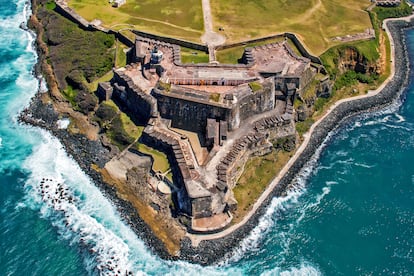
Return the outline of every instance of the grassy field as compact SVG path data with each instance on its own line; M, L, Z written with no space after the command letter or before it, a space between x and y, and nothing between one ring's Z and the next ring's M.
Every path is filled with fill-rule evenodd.
M214 27L217 31L220 27L224 29L221 33L227 37L227 43L235 42L285 32L293 32L298 35L313 54L319 55L330 47L338 43L331 40L333 37L362 32L368 28L372 28L369 16L364 10L371 4L369 0L351 0L347 1L331 0L308 0L294 1L278 0L272 1L254 0L250 1L244 0L211 0L211 4L213 16Z
M128 28L134 28L140 30L162 35L171 36L187 40L199 42L203 31L203 18L201 6L201 1L195 0L176 0L172 1L160 0L147 0L143 1L133 0L128 0L127 3L119 8L113 8L107 0L69 0L67 4L88 21L98 19L102 21L104 26L110 28L118 30Z

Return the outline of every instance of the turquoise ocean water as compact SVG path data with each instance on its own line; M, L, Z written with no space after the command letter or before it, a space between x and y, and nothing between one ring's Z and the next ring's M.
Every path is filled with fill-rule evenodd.
M20 23L26 20L29 12L24 0L2 1L0 12L0 233L0 275L96 275L101 266L110 262L139 274L202 275L239 275L243 274L272 275L414 275L414 84L408 88L406 101L377 114L357 118L332 135L315 160L305 168L286 198L275 199L258 225L223 262L214 266L204 267L184 262L168 262L154 256L121 220L115 209L66 154L57 140L42 130L17 123L17 115L27 104L38 88L38 82L32 75L32 67L36 61L32 35L18 28ZM51 195L57 183L63 183L76 200L61 203L57 212L50 201L42 201L39 186L42 178L53 179L49 183ZM414 58L414 30L408 33L409 50Z

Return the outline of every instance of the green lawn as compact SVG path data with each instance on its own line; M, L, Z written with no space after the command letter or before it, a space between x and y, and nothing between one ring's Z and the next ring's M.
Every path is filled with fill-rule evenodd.
M162 152L156 150L144 144L138 143L137 144L137 149L141 152L152 156L154 161L152 167L155 172L159 172L158 171L163 173L170 169L170 165L168 161L167 156Z
M312 53L316 55L320 54L330 47L338 43L331 40L331 38L365 31L365 29L372 27L368 13L364 10L371 4L369 0L351 0L347 1L333 0L306 0L296 1L276 0L272 1L254 0L249 1L245 0L211 0L212 11L214 19L214 27L217 31L221 26L225 31L219 32L227 37L227 43L240 41L286 32L292 32L297 34L303 41Z
M67 4L88 21L98 19L102 21L104 26L110 28L118 30L128 28L134 28L140 30L162 35L171 36L192 41L199 42L203 31L203 18L201 6L201 1L195 0L176 0L172 1L162 0L148 0L144 1L132 0L128 0L127 3L119 8L113 8L107 0L69 0Z
M205 53L205 52L192 49L183 47L181 47L181 62L184 63L209 63L209 57L208 53Z

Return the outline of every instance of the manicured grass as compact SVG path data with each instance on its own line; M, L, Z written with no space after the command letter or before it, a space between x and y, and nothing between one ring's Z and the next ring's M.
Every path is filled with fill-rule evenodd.
M209 63L209 55L206 53L202 51L195 50L183 47L181 47L181 62L184 63Z
M170 165L168 161L167 156L163 153L152 148L144 144L138 143L137 144L137 149L141 152L152 156L154 161L152 167L155 172L159 171L163 173L170 169Z
M226 35L228 43L240 41L285 32L297 33L312 53L316 55L320 54L330 47L338 43L331 40L333 37L356 33L363 32L368 28L372 28L368 13L363 10L371 4L369 0L351 0L347 1L333 0L313 0L291 1L280 0L270 1L253 0L249 1L245 0L241 1L237 0L211 0L214 27L217 31L220 26L225 30L219 33Z
M102 21L104 26L115 29L119 29L132 28L157 34L175 37L188 40L199 42L203 31L203 18L201 5L201 1L195 0L176 0L172 1L164 0L148 0L144 1L132 0L128 0L127 3L119 8L113 8L107 0L70 0L67 4L88 21L98 19Z
M245 46L237 46L239 47L235 47L227 49L217 51L216 56L218 62L225 64L235 64L239 63L239 60L242 56L244 51Z

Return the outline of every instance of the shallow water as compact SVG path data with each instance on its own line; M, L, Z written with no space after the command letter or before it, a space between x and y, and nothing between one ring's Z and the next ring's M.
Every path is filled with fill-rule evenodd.
M357 118L333 135L326 146L297 179L295 187L286 198L274 199L258 225L224 261L215 266L203 267L189 263L164 261L153 255L122 221L116 210L66 154L57 140L44 131L17 123L16 116L37 90L38 82L30 73L36 57L32 47L33 37L17 27L26 19L28 11L24 1L13 0L3 4L0 14L0 56L0 157L0 271L5 275L58 275L115 274L104 268L111 266L122 271L131 270L139 274L172 274L232 275L249 274L278 275L385 274L409 275L414 273L414 167L414 88L410 86L404 104L374 115ZM73 200L56 201L53 197L60 184ZM408 33L409 49L414 54L414 31ZM43 178L47 178L47 194L42 195L40 187Z

